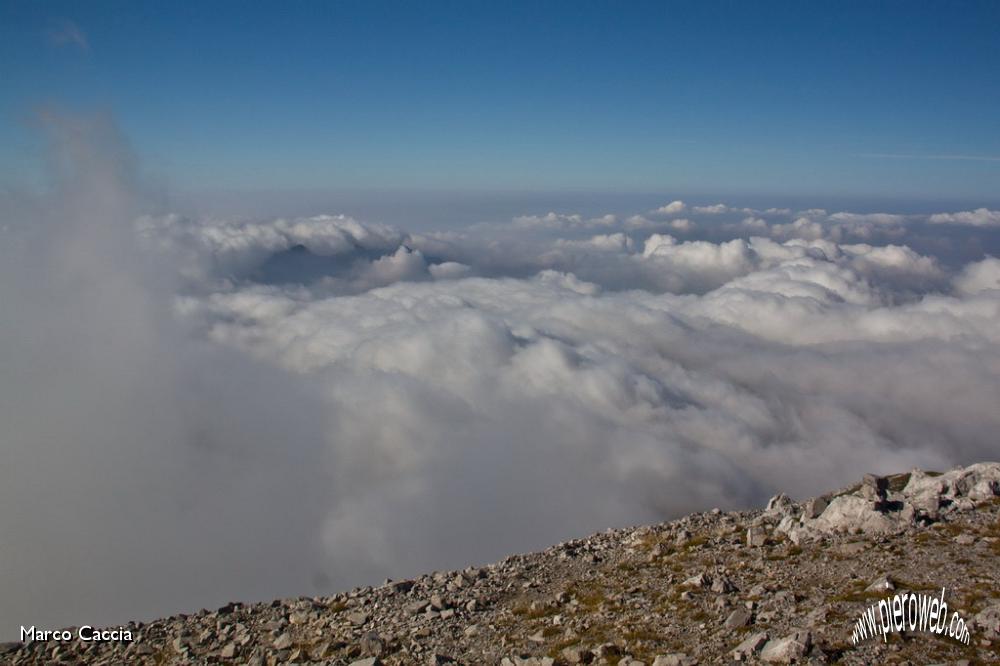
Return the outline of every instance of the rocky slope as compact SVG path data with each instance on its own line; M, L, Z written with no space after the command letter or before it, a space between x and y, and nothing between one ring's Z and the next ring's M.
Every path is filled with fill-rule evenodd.
M267 604L230 604L220 609L125 626L135 636L132 642L40 641L0 645L0 662L18 664L199 664L203 663L442 664L613 664L625 666L748 662L787 663L1000 663L1000 463L986 463L941 474L918 472L885 477L868 476L858 485L800 503L779 494L763 510L727 513L714 510L662 524L611 531L556 545L543 552L512 556L496 564L428 575L327 597L283 600ZM945 601L970 624L969 645L944 636L908 632L851 643L855 622L866 607L903 589L937 595L946 587Z

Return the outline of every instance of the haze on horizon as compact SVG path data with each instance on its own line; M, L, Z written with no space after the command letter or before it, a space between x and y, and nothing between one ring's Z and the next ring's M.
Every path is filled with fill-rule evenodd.
M0 638L20 626L114 623L244 600L315 594L498 558L606 528L661 520L697 510L754 506L778 491L804 496L870 472L947 467L995 458L1000 413L1000 48L993 37L998 5L736 3L298 3L291 5L1 2L0 12L0 451Z

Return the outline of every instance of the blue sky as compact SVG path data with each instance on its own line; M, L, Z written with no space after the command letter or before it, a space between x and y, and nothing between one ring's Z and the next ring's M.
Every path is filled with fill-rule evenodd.
M567 190L805 196L882 197L960 200L972 205L1000 199L1000 3L992 2L657 2L413 3L351 2L241 3L216 2L0 2L0 178L27 179L38 166L31 116L40 107L112 113L148 169L177 190L228 189Z

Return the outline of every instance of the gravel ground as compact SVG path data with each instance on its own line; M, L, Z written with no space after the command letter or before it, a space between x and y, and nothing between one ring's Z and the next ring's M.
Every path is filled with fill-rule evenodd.
M542 552L511 556L499 563L367 587L329 597L287 599L261 604L233 603L219 609L123 626L134 640L93 642L51 640L0 644L0 662L15 664L442 664L601 664L661 666L744 662L842 664L1000 663L1000 464L989 463L938 474L916 472L880 478L869 476L857 485L800 504L778 495L764 510L726 513L714 510L667 523L610 531L556 545ZM888 596L909 592L940 597L943 587L948 608L969 624L969 643L926 632L903 632L852 643L852 631L865 608Z

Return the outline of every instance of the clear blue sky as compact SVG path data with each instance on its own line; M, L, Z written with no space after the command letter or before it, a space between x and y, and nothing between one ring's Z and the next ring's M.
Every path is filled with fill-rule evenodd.
M38 106L113 112L146 165L177 188L293 189L298 188L546 189L888 196L996 200L1000 191L1000 2L530 2L75 2L0 1L0 177L30 174L34 144L27 120Z

